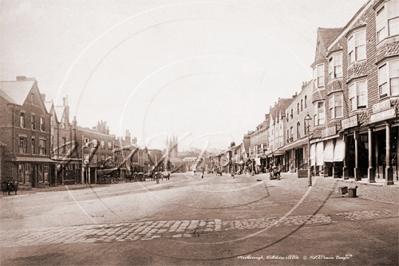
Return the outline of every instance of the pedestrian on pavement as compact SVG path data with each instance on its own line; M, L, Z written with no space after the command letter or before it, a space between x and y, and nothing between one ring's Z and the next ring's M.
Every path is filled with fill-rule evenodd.
M202 171L201 174L201 178L204 178L204 171Z
M234 179L235 179L235 175L234 171L232 171L231 175L233 178Z

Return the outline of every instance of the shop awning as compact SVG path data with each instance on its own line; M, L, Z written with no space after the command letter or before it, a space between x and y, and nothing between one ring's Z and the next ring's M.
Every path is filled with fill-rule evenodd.
M285 151L290 150L296 148L303 147L301 146L307 145L308 141L307 137L302 139L298 140L292 143L286 145L279 150L281 150Z
M333 140L330 140L326 142L326 144L324 152L324 161L327 162L333 162L334 160L334 145Z
M334 151L334 162L340 162L344 160L345 156L345 143L342 138L338 138L340 139L337 139Z
M317 142L316 155L317 156L316 159L317 165L320 166L324 165L324 142L319 142L318 144Z
M312 144L310 150L310 154L311 166L314 166L315 165L316 151L316 145L314 144Z
M12 161L19 162L27 162L48 163L55 163L57 162L48 158L44 158L30 157L16 157L16 159Z
M284 151L280 150L278 150L273 152L267 157L271 158L274 154L274 156L279 156L284 155Z

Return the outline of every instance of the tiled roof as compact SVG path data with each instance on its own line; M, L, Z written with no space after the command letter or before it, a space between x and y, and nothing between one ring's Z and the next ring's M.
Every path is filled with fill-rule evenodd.
M367 74L367 61L362 61L364 62L354 62L348 69L348 80L358 77L363 76Z
M399 55L399 41L391 43L390 43L378 48L377 53L377 62L378 62L387 57L398 55Z
M15 104L20 105L22 106L26 99L35 82L35 80L28 80L24 81L0 81L0 96L11 103Z
M325 48L328 49L328 47L339 33L344 29L342 28L318 28L318 33L320 37L323 42Z

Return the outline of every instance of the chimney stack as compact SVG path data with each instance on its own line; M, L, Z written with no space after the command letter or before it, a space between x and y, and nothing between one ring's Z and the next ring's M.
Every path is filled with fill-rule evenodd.
M45 101L46 95L43 93L41 93L41 98L44 103Z

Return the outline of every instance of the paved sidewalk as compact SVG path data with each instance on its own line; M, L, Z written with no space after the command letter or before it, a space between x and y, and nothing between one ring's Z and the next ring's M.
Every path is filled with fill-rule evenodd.
M199 237L204 234L211 234L219 232L235 230L266 230L272 227L326 225L344 220L361 220L391 218L399 216L399 211L385 210L377 210L361 211L338 213L333 217L324 214L306 215L252 219L245 219L230 221L224 221L220 219L196 220L170 221L154 221L113 224L75 226L60 228L58 227L34 229L26 229L7 231L0 231L0 236L2 240L0 246L6 247L21 246L29 246L51 244L86 243L96 243L118 241L153 240L160 238L184 238Z

